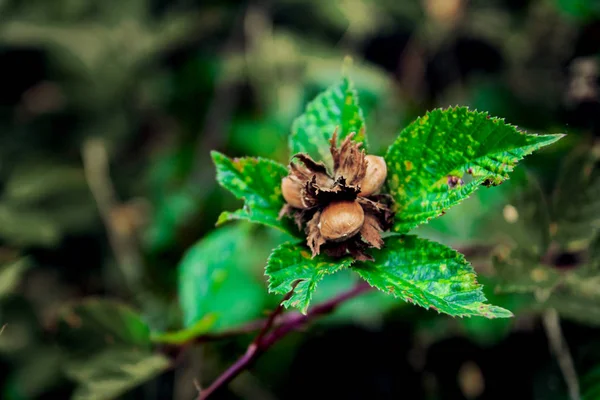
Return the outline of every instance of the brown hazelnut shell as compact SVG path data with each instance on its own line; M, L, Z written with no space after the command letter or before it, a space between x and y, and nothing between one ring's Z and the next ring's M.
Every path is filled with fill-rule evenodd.
M319 229L322 236L329 241L342 241L357 234L360 230L364 222L365 217L364 212L360 204L355 201L341 201L334 202L326 206L320 216Z
M359 196L365 197L377 193L383 185L387 176L387 167L385 161L382 157L371 155L364 156L367 162L367 164L365 176L359 186L361 189Z
M293 179L288 176L282 179L281 188L283 197L289 205L295 208L301 209L305 208L301 198L301 184L297 181Z

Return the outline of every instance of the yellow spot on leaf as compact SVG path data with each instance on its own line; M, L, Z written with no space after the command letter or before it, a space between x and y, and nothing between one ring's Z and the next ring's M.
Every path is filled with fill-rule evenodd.
M301 253L300 253L303 258L307 258L307 259L311 258L310 254L306 251L301 251Z
M390 184L391 188L396 189L401 186L400 185L400 184L398 175L393 175Z
M406 171L408 171L412 170L413 166L413 163L411 161L407 160L405 160L404 163Z
M242 162L242 160L238 159L234 159L233 161L233 165L238 171L243 172L244 166Z

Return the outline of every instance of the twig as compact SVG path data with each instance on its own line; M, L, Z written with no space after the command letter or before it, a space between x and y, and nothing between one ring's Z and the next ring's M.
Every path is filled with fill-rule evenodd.
M200 335L189 341L195 343L201 343L220 340L238 336L251 333L260 330L265 324L268 319L257 319L239 327L221 331L216 333L208 333ZM277 317L275 322L274 320L274 325L278 325Z
M102 139L88 139L83 146L82 153L84 173L91 192L97 204L98 209L106 229L108 238L119 268L125 279L128 291L138 296L138 300L142 301L143 294L139 284L142 270L142 260L136 243L133 237L123 232L117 225L113 214L121 204L117 196L110 177L108 155Z
M244 355L241 357L214 382L206 389L201 392L196 400L204 400L227 384L247 368L265 351L290 332L297 329L310 320L316 317L330 313L341 304L372 289L366 282L361 282L350 290L314 307L305 315L297 313L289 314L289 318L285 319L280 326L276 328L270 333L269 332L276 318L284 309L283 302L291 297L293 290L286 295L277 308L271 315L260 333L250 345Z
M249 346L245 354L233 365L226 371L211 385L207 389L200 392L198 399L201 400L205 399L222 386L226 385L228 383L250 364L257 356L262 347L263 339L268 332L272 327L276 317L284 311L284 302L291 298L299 281L298 281L293 284L292 288L284 297L280 302L277 308L272 312L259 333Z
M573 361L566 342L562 333L558 314L555 309L551 308L545 311L542 318L544 326L552 351L556 357L567 386L569 394L570 400L580 400L580 388L576 372Z
M373 289L367 282L360 282L353 288L333 298L314 307L305 315L298 313L290 314L290 318L284 322L281 326L274 330L270 335L266 337L263 344L266 349L271 346L277 341L290 332L297 329L310 320L316 317L328 314L334 311L341 304Z

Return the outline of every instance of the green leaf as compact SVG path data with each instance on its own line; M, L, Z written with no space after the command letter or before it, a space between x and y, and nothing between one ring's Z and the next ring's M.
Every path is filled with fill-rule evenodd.
M232 160L220 153L213 151L212 156L217 169L217 180L224 188L232 192L237 198L245 201L244 208L232 213L226 212L221 215L217 223L219 225L227 221L239 219L255 222L270 226L292 234L297 234L297 230L288 218L280 219L278 217L280 211L284 204L284 200L281 193L281 180L289 173L285 167L273 161L259 158L237 158Z
M501 119L489 117L487 113L468 110L465 106L442 110L436 109L419 118L404 129L396 141L390 146L385 157L388 167L388 186L395 201L396 221L393 229L397 232L404 233L434 217L441 215L445 210L465 199L481 185L498 185L504 181L520 159L536 150L560 139L563 135L531 135L520 132L513 126L507 124ZM465 181L454 185L449 185L451 177Z
M59 340L74 358L86 358L105 349L115 346L136 349L140 351L149 350L151 345L150 338L150 329L137 313L128 306L118 302L104 299L88 299L81 302L64 307L59 313Z
M312 258L308 249L301 244L285 243L276 248L268 259L266 270L266 274L269 278L269 292L284 295L291 291L295 282L300 280L296 287L292 296L282 304L286 307L294 307L300 309L302 313L306 314L310 302L317 285L325 276L336 272L351 265L353 260L349 258L338 260L333 260L322 254Z
M103 352L90 359L70 363L65 367L66 375L78 383L78 384L71 398L75 400L107 400L116 398L137 386L155 377L167 369L170 364L169 360L163 355L137 351L129 349L114 348Z
M3 195L4 199L12 204L30 204L57 197L61 195L78 193L83 191L90 192L82 169L64 165L57 165L44 160L36 160L23 163L17 166L6 183Z
M364 143L366 149L365 125L362 111L358 104L358 96L351 81L347 78L343 78L340 82L331 86L308 104L304 113L292 123L292 132L289 138L289 146L291 154L302 153L307 153L316 160L325 162L330 168L334 165L329 149L330 145L329 141L337 128L338 138L342 139L352 132L356 133L354 140Z
M348 323L363 324L367 326L373 326L383 323L384 316L392 309L396 309L403 306L409 306L408 304L399 302L391 296L389 296L379 291L371 291L353 299L346 301L341 304L330 314L319 319L319 323ZM352 272L352 268L348 268L339 271L334 274L325 276L323 280L319 283L318 289L314 294L312 298L312 302L319 303L329 300L355 287L362 279L356 274Z
M377 261L354 264L353 269L371 285L400 299L455 316L483 316L489 318L501 318L513 316L511 312L502 308L488 304L482 290L482 286L477 283L475 273L472 267L465 259L463 255L448 247L413 236L392 236L387 239L384 249L373 254Z
M197 188L188 186L183 186L177 190L167 193L163 193L161 197L154 202L154 211L151 222L145 230L143 239L145 247L154 251L158 250L167 249L175 245L178 233L185 224L194 218L205 203L203 203L203 198L199 196ZM169 185L165 183L165 188Z
M12 370L6 380L4 386L0 392L0 397L6 400L25 400L39 398L51 391L58 386L64 383L61 362L62 364L64 358L60 349L52 344L35 344L32 346L28 347L28 351L23 357L19 357L19 361Z
M539 256L526 251L525 249L519 248L514 250L502 249L498 251L493 257L493 263L496 273L496 289L501 292L511 293L523 293L534 292L541 289L547 290L551 290L559 284L562 280L562 276L554 269L545 265L540 264Z
M21 258L1 266L0 267L0 298L4 297L5 295L10 294L19 283L23 274L30 268L29 260L26 258Z
M188 328L172 332L167 332L161 333L157 332L153 332L151 336L152 342L170 344L181 345L190 341L197 337L209 332L212 328L217 320L217 315L213 314L208 314L197 322Z
M0 238L11 244L22 245L30 245L52 247L57 245L61 237L61 227L47 214L39 209L23 209L4 203L0 203Z
M550 297L545 301L537 305L536 309L541 312L546 309L551 308L555 309L561 317L587 325L596 327L600 327L600 303L597 299L593 300L586 296L582 296L575 292L569 292L565 293L552 293Z
M442 218L433 219L429 223L418 226L412 233L418 236L434 241L442 242L454 248L476 244L488 244L492 245L498 242L498 220L502 218L502 207L508 200L510 193L507 189L515 181L512 179L505 184L492 191L488 190L477 191L471 196L447 211Z
M510 334L515 319L497 319L469 318L460 320L462 326L471 340L484 345L490 345L500 341ZM525 309L532 300L532 296L527 294L505 293L497 293L495 289L494 280L483 276L479 274L478 281L483 284L483 290L485 295L489 302L511 310L513 313L518 314L521 310Z
M112 399L165 370L169 365L169 361L164 356L151 354L150 329L137 313L126 305L113 301L101 299L89 299L75 304L66 306L60 311L59 319L58 342L66 356L65 373L79 384L73 395L73 399Z
M23 361L30 354L43 338L45 334L44 329L40 324L39 317L39 309L31 302L22 296L13 295L2 298L0 302L0 357L8 361Z
M596 18L600 17L600 3L596 0L555 0L556 6L563 13L584 21L592 20Z
M591 243L589 247L589 254L587 262L581 267L581 271L583 274L594 275L600 275L600 234L598 234Z
M247 224L236 224L218 229L205 237L188 250L178 266L179 282L179 296L185 327L190 328L206 318L217 318L213 325L206 327L212 330L217 330L238 325L261 315L266 297L266 291L259 277L252 274L252 269L261 270L267 255L258 254L253 250L257 245ZM203 332L196 331L196 335Z
M521 175L524 178L520 184L509 185L513 193L509 200L502 209L502 219L500 224L492 225L490 228L507 234L517 246L530 254L544 256L550 243L550 211L548 206L548 201L538 180L533 174L521 170L513 175L510 183L514 183L514 175Z
M595 365L591 370L585 373L581 379L582 396L582 400L594 400L600 398L600 365Z
M577 251L586 248L600 226L600 169L597 165L600 149L591 151L587 146L576 149L566 157L559 174L553 196L553 213L555 225L555 239L571 251Z

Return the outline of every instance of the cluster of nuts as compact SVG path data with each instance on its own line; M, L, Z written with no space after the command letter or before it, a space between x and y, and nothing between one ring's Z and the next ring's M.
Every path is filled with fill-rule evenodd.
M289 163L290 174L282 180L281 189L287 203L282 210L282 215L292 216L300 228L304 228L307 235L307 243L314 255L319 254L322 249L330 256L343 256L350 254L361 260L372 259L365 251L369 247L381 248L383 244L380 233L389 228L393 216L389 206L389 197L377 194L384 184L387 174L385 160L381 157L365 154L360 148L362 144L352 140L353 134L348 135L339 148L336 146L337 136L334 132L331 142L331 153L333 157L333 173L330 173L324 164L316 162L306 154L298 154L293 157L301 163Z

